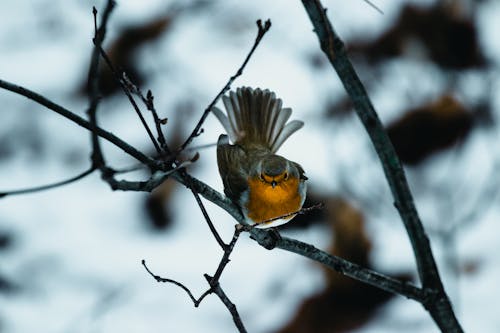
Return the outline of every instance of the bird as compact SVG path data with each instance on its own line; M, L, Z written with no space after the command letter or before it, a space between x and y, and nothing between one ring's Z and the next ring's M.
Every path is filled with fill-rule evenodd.
M257 228L270 228L285 224L291 220L302 207L306 197L306 179L305 172L301 165L282 156L275 154L282 144L295 132L304 126L304 122L297 120L288 121L292 113L292 108L282 108L282 100L276 97L275 93L267 89L240 87L226 95L221 96L226 113L216 107L212 108L212 112L220 122L227 133L220 135L217 144L217 160L219 172L223 182L225 195L235 204L239 207L244 217L244 223Z

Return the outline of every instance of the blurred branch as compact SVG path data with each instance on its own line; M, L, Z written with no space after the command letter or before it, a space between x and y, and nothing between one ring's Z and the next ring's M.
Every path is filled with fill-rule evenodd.
M77 181L93 173L97 169L92 165L90 168L79 174L75 176L65 180L46 185L16 190L0 192L0 198L3 198L7 196L25 194L38 192L47 190L63 186Z
M101 25L97 29L97 9L93 6L94 24L94 35L93 42L95 46L92 53L88 77L89 93L89 107L87 111L91 128L92 151L91 154L92 165L100 170L103 178L107 178L107 174L105 162L101 149L99 141L99 137L96 130L97 126L97 109L99 102L98 73L99 65L99 48L105 37L107 22L115 5L114 0L108 0L102 17Z
M424 289L437 293L432 302L423 302L422 304L429 312L442 331L450 331L459 332L463 330L455 316L450 302L442 284L432 252L429 241L416 210L406 179L403 168L372 104L365 89L347 56L343 43L334 30L326 14L326 10L319 0L301 0L314 27L314 31L318 37L321 48L336 71L352 101L359 117L368 132L376 151L382 163L383 168L395 201L394 203L400 214L410 239L416 260L418 272Z
M256 38L254 43L250 51L242 64L235 74L232 76L230 78L226 84L209 105L205 110L201 117L199 121L190 135L177 151L177 154L184 150L191 142L193 139L201 134L200 130L205 120L212 109L225 92L227 92L230 88L232 83L240 76L260 42L271 26L271 22L268 18L265 22L263 26L260 19L256 21L258 29Z
M384 15L384 12L377 6L371 1L369 0L364 0L365 4L366 3L380 14L383 15Z

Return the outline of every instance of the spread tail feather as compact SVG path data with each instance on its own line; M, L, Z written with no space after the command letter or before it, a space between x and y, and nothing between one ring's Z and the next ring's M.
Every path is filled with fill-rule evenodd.
M288 137L301 128L304 125L302 121L294 120L287 123L290 117L292 112L291 108L282 108L282 103L281 99L277 98L274 93L268 90L254 89L247 87L242 87L230 92L229 96L222 96L227 115L223 111L215 107L211 110L221 123L229 136L230 140L234 143L243 144L250 143L263 145L275 153Z

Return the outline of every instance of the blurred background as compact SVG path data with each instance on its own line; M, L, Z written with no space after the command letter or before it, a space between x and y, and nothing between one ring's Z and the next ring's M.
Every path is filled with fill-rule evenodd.
M145 91L152 90L159 115L169 119L164 128L170 147L175 147L188 135L209 103L242 62L256 37L256 20L270 18L273 25L233 88L243 85L273 89L306 125L281 148L281 154L303 165L309 179L308 205L324 201L326 209L298 217L283 229L283 233L388 275L418 283L412 251L375 153L337 77L320 50L310 22L300 1L119 0L109 23L105 47L114 63ZM375 0L383 15L363 1L323 0L329 17L343 41L401 158L447 290L463 328L470 332L499 332L500 265L499 186L499 151L498 142L500 39L500 2L493 0L433 1ZM45 192L0 198L0 332L236 332L230 314L217 298L209 295L197 309L179 287L156 283L139 264L144 258L154 273L185 283L197 297L208 288L203 273L213 274L222 254L190 192L169 180L152 193L112 192L96 173L72 184ZM236 305L249 332L438 332L435 325L419 303L363 286L296 255L278 250L266 251L243 234L221 279L222 287ZM0 1L0 78L29 88L83 116L87 107L86 80L92 46L93 26L92 5L102 10L105 1L71 0ZM18 95L0 89L0 192L65 180L90 166L90 133L58 115ZM102 67L100 85L104 97L98 113L100 125L152 156L155 152L131 106L106 69ZM223 190L216 167L215 148L196 149L202 157L187 170L216 189ZM210 216L227 242L232 235L234 222L228 214L206 201ZM103 143L106 161L114 168L136 167L136 161L107 143ZM211 115L204 125L204 133L193 141L193 147L215 143L223 129ZM118 177L143 180L147 173L139 169ZM152 116L143 108L148 121Z

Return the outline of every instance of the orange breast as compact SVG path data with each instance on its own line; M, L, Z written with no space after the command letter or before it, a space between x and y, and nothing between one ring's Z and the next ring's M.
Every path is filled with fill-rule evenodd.
M246 204L247 212L247 216L256 223L258 223L281 216L298 211L301 207L301 198L298 189L299 183L299 179L290 179L280 182L273 188L270 184L263 181L258 178L248 180L249 190L248 202ZM288 219L293 217L292 215Z

